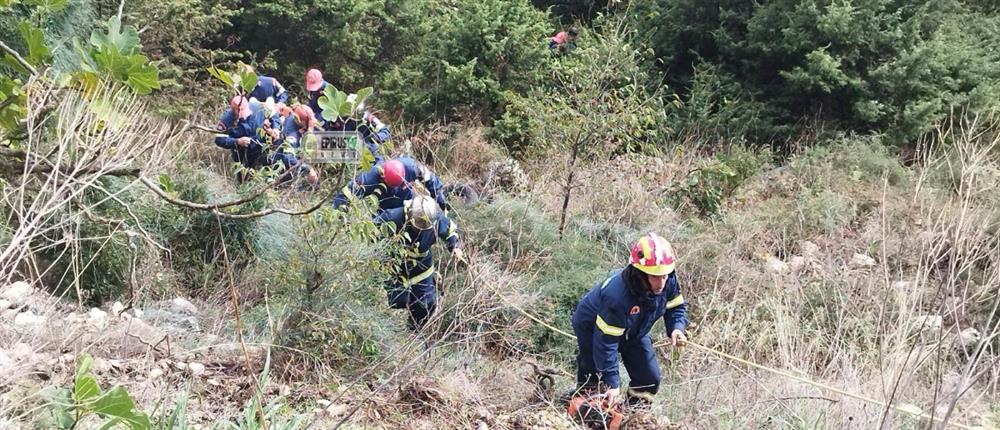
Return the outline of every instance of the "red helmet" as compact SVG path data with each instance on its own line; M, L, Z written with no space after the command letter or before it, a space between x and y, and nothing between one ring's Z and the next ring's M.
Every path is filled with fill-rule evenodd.
M387 185L394 188L403 185L405 178L405 167L401 160L394 159L388 161L381 166L381 171L384 182Z
M654 233L650 233L643 237L632 247L631 251L630 264L645 273L656 276L662 276L667 275L674 271L676 258L673 250L669 242Z

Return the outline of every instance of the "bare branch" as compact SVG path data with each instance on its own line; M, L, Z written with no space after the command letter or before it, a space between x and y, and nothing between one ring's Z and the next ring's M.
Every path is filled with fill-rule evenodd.
M18 52L11 48L2 41L0 41L0 49L1 49L9 54L22 66L29 71L31 75L35 75L38 73L36 68L34 67L21 56Z
M323 207L328 202L332 200L338 190L335 186L327 196L306 210L298 211L293 211L288 209L278 208L270 208L257 212L246 214L229 214L215 210L211 211L218 216L233 219L252 219L262 217L276 213L287 214L285 215L296 216L307 215Z
M172 204L198 210L215 210L227 207L235 206L244 204L254 200L270 189L273 188L283 180L291 175L291 169L280 175L277 179L255 191L250 195L244 198L233 201L220 203L210 204L191 202L176 198L168 194L161 189L158 184L143 176L139 176L139 181L149 189L162 198Z

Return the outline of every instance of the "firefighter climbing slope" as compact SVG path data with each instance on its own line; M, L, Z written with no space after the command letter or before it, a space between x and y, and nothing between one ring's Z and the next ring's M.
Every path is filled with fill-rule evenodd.
M641 238L632 248L629 265L595 286L582 298L573 315L572 322L579 349L577 359L578 368L577 375L578 391L587 396L594 392L603 393L605 403L613 406L621 401L618 354L631 379L623 400L632 405L650 404L658 390L661 378L655 351L651 339L650 332L655 322L662 317L673 346L682 346L686 343L687 305L680 291L675 271L675 255L670 244L660 236L651 233Z
M457 225L442 212L433 198L425 196L419 196L404 202L403 206L384 210L375 220L376 225L391 224L404 250L393 280L387 287L389 306L395 309L408 309L410 327L416 329L422 327L430 315L435 311L437 298L435 272L431 247L439 239L444 240L455 258L463 260L463 252L460 247Z

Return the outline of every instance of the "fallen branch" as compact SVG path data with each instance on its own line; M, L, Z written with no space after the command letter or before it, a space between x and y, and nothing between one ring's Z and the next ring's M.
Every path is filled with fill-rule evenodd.
M278 208L270 208L260 211L247 214L229 214L215 210L212 211L215 215L232 219L252 219L262 217L273 214L278 213L294 216L298 216L307 215L323 207L327 202L331 201L338 190L334 187L328 195L313 206L307 209L300 211L293 211L288 209Z
M218 209L245 204L256 199L268 190L274 187L291 174L290 169L277 177L273 182L269 183L255 191L247 197L233 201L220 203L210 204L192 202L176 198L171 196L160 188L158 184L143 176L139 175L139 181L148 188L160 197L172 204L197 210L209 210L214 211ZM225 213L221 215L227 216Z

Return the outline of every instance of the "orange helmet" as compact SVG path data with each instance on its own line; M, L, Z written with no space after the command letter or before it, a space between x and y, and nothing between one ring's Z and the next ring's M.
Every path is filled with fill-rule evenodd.
M654 233L650 233L642 237L632 248L630 260L631 265L645 273L656 276L662 276L667 275L674 271L676 258L673 250L669 242Z

